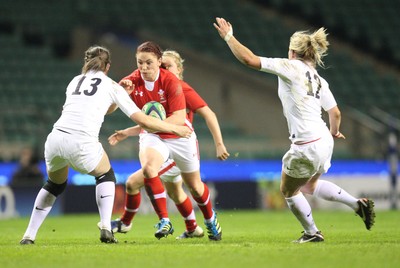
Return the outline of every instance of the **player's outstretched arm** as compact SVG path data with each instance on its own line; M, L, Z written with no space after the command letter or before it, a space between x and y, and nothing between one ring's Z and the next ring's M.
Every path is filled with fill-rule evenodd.
M109 144L113 146L117 144L122 141L131 136L137 136L140 134L141 128L140 126L133 126L135 127L131 127L121 130L116 130L113 134L109 136L108 140Z
M216 17L216 23L213 24L215 28L218 32L221 38L225 40L235 57L241 62L247 66L254 69L259 70L261 67L261 62L259 57L255 55L252 51L240 43L233 35L233 28L231 24L223 18Z
M186 126L181 126L173 124L160 120L160 119L149 116L140 111L140 112L133 113L130 117L133 121L140 125L142 128L157 131L168 133L172 133L181 137L189 138L191 136L192 130Z

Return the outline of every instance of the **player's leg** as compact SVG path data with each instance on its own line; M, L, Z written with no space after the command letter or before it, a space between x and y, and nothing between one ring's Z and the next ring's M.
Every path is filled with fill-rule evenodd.
M114 237L111 230L111 219L115 195L115 183L116 181L114 172L110 164L109 158L104 150L100 160L94 170L88 174L95 176L96 184L96 202L98 207L100 218L100 238L101 242L108 243L117 243L117 241Z
M209 190L206 184L202 182L200 175L200 160L197 138L194 132L189 139L177 139L167 142L173 158L177 166L181 171L181 175L194 200L195 200L201 211L205 220L205 224L207 228L209 239L219 241L222 237L222 229L218 221L216 213L213 209Z
M302 226L304 230L304 235L299 239L293 242L303 243L308 242L320 242L324 240L324 239L321 233L318 229L314 221L311 208L308 202L303 194L298 190L309 180L306 178L295 178L290 176L283 172L282 171L281 184L281 191L284 196L289 208L295 216Z
M307 182L307 184L302 187L301 190L303 192L328 201L333 201L342 203L348 206L354 210L362 219L367 229L370 230L374 223L375 214L374 209L374 204L372 200L365 198L358 199L351 195L346 191L337 185L331 182L324 180L319 179L322 174L318 173L313 176L311 180Z
M201 227L197 225L195 213L190 199L187 195L183 189L182 184L182 179L180 175L172 177L168 176L161 176L169 196L174 202L178 210L184 219L186 228L186 230L175 239L181 239L197 237L204 237L204 232Z
M130 231L132 227L132 221L136 213L138 212L141 201L141 195L140 190L144 185L144 176L141 169L135 172L129 176L126 183L125 205L123 214L115 220L111 221L111 227L114 233L117 232L122 233L126 233Z
M333 151L333 140L329 132L327 135L309 147L311 149L309 154L310 158L318 160L316 173L311 178L301 189L302 192L307 193L328 201L333 201L340 202L352 208L362 219L367 229L370 230L374 223L375 214L374 209L374 201L365 198L357 199L346 191L335 184L328 181L319 179L322 174L327 172L331 165L331 159Z
M48 180L39 192L35 200L29 224L23 238L20 242L22 244L33 244L38 230L44 221L51 209L58 195L59 195L64 191L67 184L68 170L68 161L63 157L59 155L60 151L67 151L73 146L68 146L64 150L63 146L68 142L62 133L52 132L48 136L45 145L45 157L46 167L48 174Z
M301 243L310 242L320 242L324 241L324 237L318 229L314 221L310 205L300 189L308 182L317 171L320 164L320 160L321 156L317 153L317 146L314 142L310 144L300 145L292 144L290 150L283 156L282 163L281 183L280 188L289 208L303 227L304 232L303 236L293 242Z
M204 222L207 228L208 234L209 239L219 241L222 237L222 229L218 221L216 213L214 210L212 205L210 193L207 185L203 182L201 180L199 171L194 171L196 172L184 173L182 172L183 179L193 198L196 202L202 213L204 218Z
M159 239L173 233L174 229L168 215L166 199L166 193L164 187L158 174L162 164L169 158L169 148L159 138L152 135L145 135L140 137L140 148L139 157L144 177L144 184L146 192L149 197L153 207L160 220L156 226L157 230L155 233L155 237Z
M46 183L39 192L35 200L32 212L28 226L22 239L19 244L33 244L36 238L37 233L40 227L51 210L54 203L58 195L59 195L64 191L67 184L68 166L65 166L55 171L48 172L48 176L49 178Z

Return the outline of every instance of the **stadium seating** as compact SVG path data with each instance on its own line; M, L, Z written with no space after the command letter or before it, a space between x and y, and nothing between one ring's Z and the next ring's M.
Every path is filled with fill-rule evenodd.
M288 0L249 1L229 0L172 0L168 1L156 0L144 2L126 0L110 1L105 0L35 1L14 0L0 2L0 89L3 95L0 101L2 116L0 122L0 138L5 143L15 140L26 141L26 133L37 133L31 141L42 144L45 136L60 113L66 84L72 76L79 72L82 62L73 62L61 57L67 54L72 29L76 26L84 25L100 32L112 31L118 34L134 35L135 32L145 30L151 31L162 37L177 40L185 46L216 59L232 61L232 56L224 43L220 41L212 25L216 16L227 17L235 26L235 35L246 43L256 54L277 57L286 57L289 37L297 28L284 23L280 17L267 15L257 3L262 3L272 10L283 13L311 22L314 27L325 25L332 34L371 53L378 53L383 58L388 57L392 63L398 64L400 60L398 29L400 25L400 19L397 13L400 8L400 2L384 0L352 0L328 1L306 0L302 1ZM398 100L400 96L399 81L395 73L384 73L379 70L369 61L354 58L349 52L336 47L330 51L326 61L327 70L320 70L327 79L340 104L351 106L368 114L373 106L380 108L400 119L400 111ZM125 127L129 120L119 113L112 116L111 124L105 124L101 134L103 139L116 129ZM232 122L223 122L222 128L228 139L239 139L246 134ZM205 125L198 120L196 129L200 138L210 141L211 137ZM265 153L253 151L242 157L273 157L271 152ZM132 152L124 152L110 151L117 157L132 157ZM201 154L213 157L213 148ZM245 136L242 142L249 139ZM252 139L259 141L257 136Z
M45 137L60 114L62 104L65 98L65 88L66 84L73 75L79 72L80 64L66 61L62 59L56 59L52 53L51 48L47 46L34 47L25 45L21 36L16 34L9 35L5 34L0 34L0 43L2 48L0 51L0 90L2 94L0 112L1 113L0 122L1 129L0 136L2 151L9 157L15 158L19 155L10 155L6 152L8 147L12 149L18 144L25 146L30 145L34 146L38 145L43 146Z
M359 49L375 54L377 58L382 59L399 67L400 65L400 53L397 51L400 44L400 37L396 34L400 26L400 19L398 15L400 8L400 1L384 0L379 1L371 0L328 0L324 1L312 0L299 1L287 0L269 0L265 1L253 1L279 10L283 13L287 13L300 18L308 20L311 24L318 25L324 25L329 28L331 33L341 37L348 42L352 43Z

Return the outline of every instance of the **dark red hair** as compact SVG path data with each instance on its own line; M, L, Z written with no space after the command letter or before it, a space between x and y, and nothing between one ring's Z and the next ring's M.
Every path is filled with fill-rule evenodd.
M162 56L162 51L159 45L151 41L147 41L138 46L137 51L136 49L136 54L137 54L141 52L145 52L154 53L157 57L159 60Z

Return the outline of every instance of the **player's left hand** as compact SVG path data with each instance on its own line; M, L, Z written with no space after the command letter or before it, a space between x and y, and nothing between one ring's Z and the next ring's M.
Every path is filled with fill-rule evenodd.
M186 126L181 126L175 125L175 131L174 129L173 133L181 137L186 138L190 138L191 134L192 134L193 130Z
M125 132L124 130L116 130L114 134L113 134L108 138L109 144L113 146L117 144L121 141L125 140L128 136Z
M230 155L223 144L219 144L221 145L217 145L216 149L217 153L217 158L220 160L224 160L228 159L228 158Z

